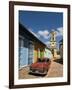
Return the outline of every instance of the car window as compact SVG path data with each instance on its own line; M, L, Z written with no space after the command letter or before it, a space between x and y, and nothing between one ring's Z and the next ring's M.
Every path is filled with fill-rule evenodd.
M38 62L41 62L42 61L39 57L38 60Z

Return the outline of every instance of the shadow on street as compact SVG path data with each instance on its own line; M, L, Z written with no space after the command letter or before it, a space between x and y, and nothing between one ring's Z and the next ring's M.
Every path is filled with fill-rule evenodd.
M32 73L29 72L28 74L36 76L44 77L46 74L42 74L44 75L41 74L38 74L34 73L36 74Z
M63 64L63 58L59 59L53 60L58 63Z

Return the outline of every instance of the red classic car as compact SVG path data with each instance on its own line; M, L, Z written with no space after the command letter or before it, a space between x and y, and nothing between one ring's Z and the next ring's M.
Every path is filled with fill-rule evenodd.
M30 65L30 73L38 74L45 75L46 75L50 67L51 62L50 59L46 58L42 59L44 60L38 59L38 62L34 63Z

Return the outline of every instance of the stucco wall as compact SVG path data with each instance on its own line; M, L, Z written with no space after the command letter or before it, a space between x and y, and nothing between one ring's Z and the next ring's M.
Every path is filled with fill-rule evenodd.
M53 57L52 52L48 49L45 48L44 55L45 59L46 58L52 59Z
M43 58L44 56L44 52L45 46L42 45L38 43L34 43L34 63L37 62L38 57L39 58ZM40 51L39 52L39 50L40 50Z

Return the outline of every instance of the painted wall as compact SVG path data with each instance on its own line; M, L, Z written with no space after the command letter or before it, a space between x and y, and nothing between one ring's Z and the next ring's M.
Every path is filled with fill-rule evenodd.
M28 48L22 47L20 49L20 59L19 57L20 61L20 68L24 66L24 65L28 65Z
M53 56L50 50L45 48L44 55L45 59L46 58L52 59L53 57Z
M33 55L34 47L31 41L24 36L20 35L19 40L19 68L21 68L25 66L33 63Z
M43 46L36 44L35 44L34 48L35 46L34 55L34 63L38 61L36 60L39 58L43 59L41 58L48 58L52 59L53 57L52 52L48 49Z
M40 51L40 57L41 59L44 58L44 50L42 51Z
M60 55L62 59L63 57L63 45L61 45L60 48Z
M34 61L33 59L34 63L37 62L38 54L37 50L34 50Z
M42 45L38 43L34 43L34 63L37 62L38 58L43 58L44 56L44 51L43 53L45 46Z

